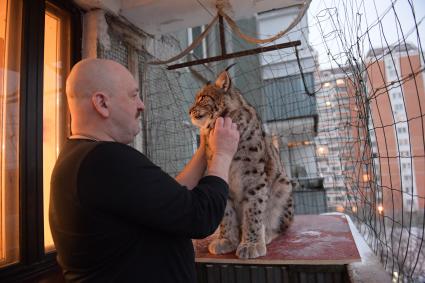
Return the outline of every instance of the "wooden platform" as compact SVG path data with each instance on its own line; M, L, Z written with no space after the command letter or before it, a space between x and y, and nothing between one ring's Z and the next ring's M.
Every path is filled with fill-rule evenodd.
M196 256L196 262L201 263L242 264L259 265L344 265L355 262L361 261L361 259L345 216L323 215L296 215L292 224L286 233L280 236L267 246L267 255L256 259L244 260L237 258L234 253L223 255L213 255L209 253L207 248L210 241L216 237L216 234L202 240L194 240L194 244Z

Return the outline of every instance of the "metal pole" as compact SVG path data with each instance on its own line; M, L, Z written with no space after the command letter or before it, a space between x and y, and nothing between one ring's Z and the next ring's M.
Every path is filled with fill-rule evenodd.
M182 63L168 66L167 69L172 70L190 66L202 64L211 62L220 61L228 59L240 57L250 55L257 54L269 51L277 50L301 45L301 41L298 40L280 44L264 47L257 48L228 54L198 60Z

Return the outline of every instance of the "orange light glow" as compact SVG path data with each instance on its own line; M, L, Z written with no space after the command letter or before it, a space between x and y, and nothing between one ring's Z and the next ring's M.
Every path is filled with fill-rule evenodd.
M328 154L328 148L325 146L319 146L317 149L317 154L320 156L324 156Z
M50 229L48 218L49 201L50 197L50 179L53 168L59 153L60 148L67 134L66 110L65 95L63 91L65 88L65 77L69 67L68 60L69 56L67 48L69 44L67 32L67 15L55 7L48 6L45 16L44 70L43 111L43 192L44 214L44 230L45 250L49 251L54 249L54 245Z
M368 182L370 180L369 175L370 174L363 174L363 178L362 176L363 180L363 182Z
M336 82L337 86L345 86L345 81L342 79L337 79Z
M19 207L19 142L20 138L19 134L20 100L20 58L21 20L22 1L14 1L0 0L0 144L1 148L0 155L0 267L17 262L20 254L19 245L20 234L19 226L20 222Z
M337 205L336 210L338 212L343 213L345 210L345 208L341 205Z
M384 209L382 205L379 205L377 208L379 214L383 214Z

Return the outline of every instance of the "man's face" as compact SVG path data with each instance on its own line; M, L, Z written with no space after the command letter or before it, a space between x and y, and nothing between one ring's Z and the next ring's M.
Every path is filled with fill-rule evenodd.
M140 122L141 113L144 109L144 104L141 100L138 87L136 82L130 73L127 73L122 79L120 84L121 88L117 88L112 96L113 106L111 113L111 117L117 134L117 141L127 144L132 142L141 129L141 120Z

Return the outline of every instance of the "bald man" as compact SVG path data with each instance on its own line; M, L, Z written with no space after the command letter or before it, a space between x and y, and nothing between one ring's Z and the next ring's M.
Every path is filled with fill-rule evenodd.
M60 264L66 280L70 282L196 282L192 238L203 238L214 232L223 217L228 191L228 174L230 163L237 148L239 136L236 126L229 118L218 119L209 140L213 153L213 158L207 164L204 147L205 141L201 140L201 145L183 171L175 178L170 177L141 153L129 146L140 130L140 116L145 107L140 98L137 83L127 69L114 61L98 59L85 59L74 66L67 80L66 91L71 117L71 135L60 153L51 178L50 224Z

